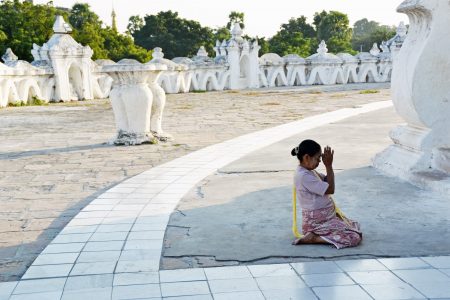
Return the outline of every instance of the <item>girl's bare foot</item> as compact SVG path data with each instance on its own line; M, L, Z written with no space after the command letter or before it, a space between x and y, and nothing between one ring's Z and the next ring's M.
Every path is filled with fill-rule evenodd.
M307 233L307 234L300 238L295 240L293 243L293 245L306 244L310 244L315 235L314 233L310 232Z
M327 243L326 241L322 239L319 235L317 235L312 232L309 232L301 238L297 239L292 243L293 245L306 244L320 244Z

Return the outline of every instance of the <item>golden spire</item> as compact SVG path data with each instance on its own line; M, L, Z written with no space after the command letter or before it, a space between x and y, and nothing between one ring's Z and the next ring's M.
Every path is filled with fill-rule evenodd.
M112 28L116 33L117 31L116 15L116 13L115 12L113 2L112 4L112 11L111 15L112 19Z

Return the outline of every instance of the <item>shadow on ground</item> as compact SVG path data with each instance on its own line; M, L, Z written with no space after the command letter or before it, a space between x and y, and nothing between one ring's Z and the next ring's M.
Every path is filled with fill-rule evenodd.
M55 148L36 150L25 151L7 152L0 152L0 160L8 160L17 159L25 157L32 157L38 155L49 155L59 153L65 153L81 151L94 149L101 148L113 147L115 146L110 144L106 142L105 143L77 146L65 147Z
M225 195L214 193L214 183L210 182L197 191L196 199L191 198L180 204L179 211L172 215L166 235L166 246L163 253L163 268L180 267L180 262L174 263L173 259L183 260L186 266L209 265L248 263L260 263L264 261L302 261L314 259L340 259L344 257L384 257L441 255L450 253L450 217L448 213L450 206L450 197L444 197L425 192L407 183L382 175L370 166L344 171L337 175L338 191L335 196L337 203L348 216L357 220L362 224L364 239L359 247L338 250L328 245L312 245L292 246L291 219L291 186L277 186L243 194L234 198L230 201L225 200L242 185L249 186L254 190L256 185L276 185L281 182L289 182L292 172L283 172L263 178L257 174L224 175L220 179L222 186L228 186L229 190Z
M61 231L72 219L79 211L93 200L106 191L125 180L125 178L118 183L115 183L99 190L67 208L57 217L53 221L48 227L43 230L36 239L26 243L20 243L5 247L4 248L0 242L0 282L19 280L37 257L45 248ZM16 232L12 232L9 234L17 234Z

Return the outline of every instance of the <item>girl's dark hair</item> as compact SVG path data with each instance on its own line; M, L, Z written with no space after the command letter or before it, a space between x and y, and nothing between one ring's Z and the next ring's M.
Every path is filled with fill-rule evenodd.
M297 146L299 147L294 148L290 151L292 156L296 156L301 162L302 160L304 155L307 154L310 156L314 156L315 155L321 151L321 147L317 142L307 139L309 140L304 140Z

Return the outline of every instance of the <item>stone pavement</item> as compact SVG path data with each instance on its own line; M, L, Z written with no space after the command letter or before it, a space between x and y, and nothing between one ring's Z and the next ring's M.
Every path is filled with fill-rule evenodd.
M153 168L125 181L100 195L81 211L46 248L27 271L20 282L9 282L0 284L0 294L6 299L169 299L442 299L450 298L450 256L323 261L280 264L187 269L183 270L159 270L160 254L169 217L181 198L201 180L213 172L255 151L299 133L343 120L362 113L383 115L383 109L391 104L385 101L350 109L343 109L249 134L221 143L210 146Z
M450 221L450 195L424 191L412 185L379 173L371 167L371 158L391 144L388 131L403 122L391 107L371 113L363 114L306 131L249 154L208 176L184 197L169 221L161 267L165 269L249 264L297 262L324 259L395 257L442 255L450 254ZM337 250L328 246L320 247L309 245L295 248L291 245L292 235L289 229L291 225L292 173L298 163L297 159L290 156L290 150L303 140L308 138L316 139L321 145L330 145L335 149L336 191L334 198L346 214L360 222L365 236L363 242L359 247ZM298 221L301 225L301 214Z
M100 194L124 180L163 163L209 145L215 144L244 134L325 112L386 99L390 96L385 84L355 85L308 87L217 92L192 94L169 95L163 123L165 130L174 135L175 141L171 143L130 147L114 147L107 144L114 134L113 114L108 100L87 101L75 103L62 103L46 106L7 108L0 111L0 281L18 280L37 256L77 213ZM366 94L358 90L382 89L380 93Z

